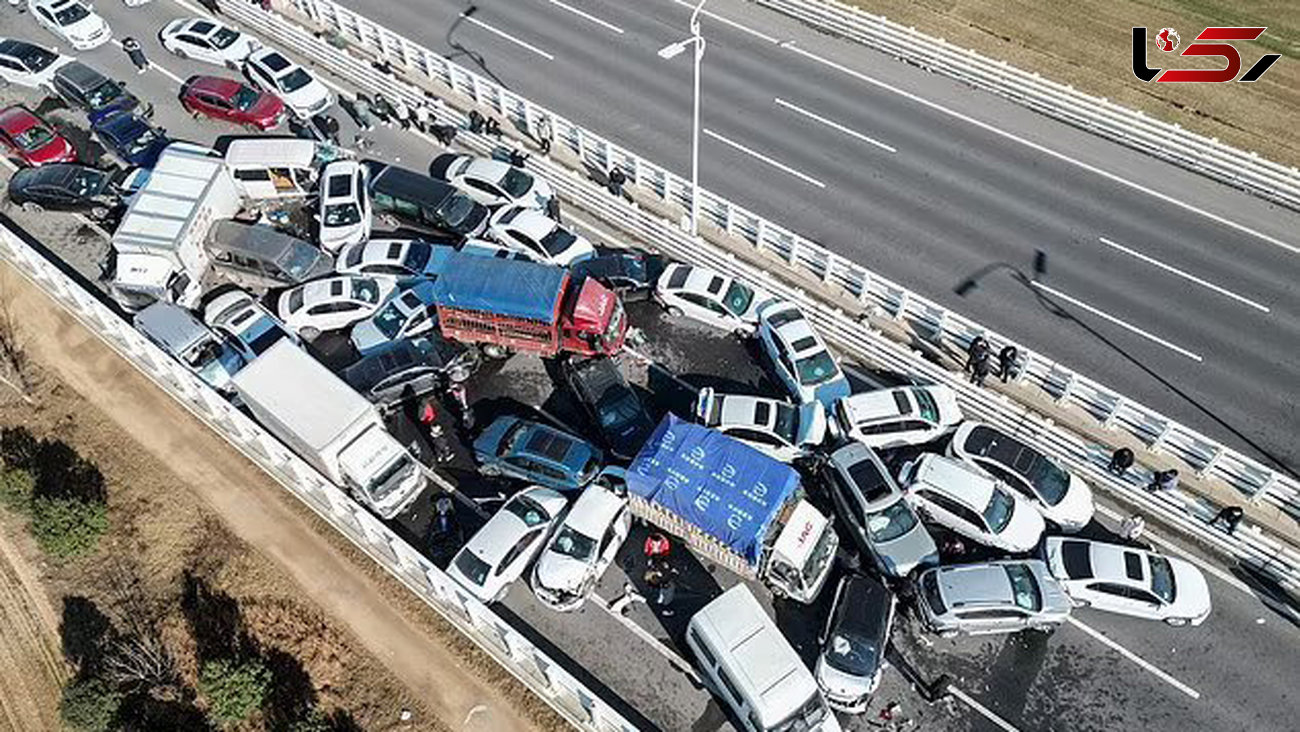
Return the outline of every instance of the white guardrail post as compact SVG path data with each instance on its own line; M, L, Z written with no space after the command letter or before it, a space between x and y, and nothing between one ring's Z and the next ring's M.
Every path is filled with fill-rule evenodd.
M890 316L932 334L934 340L964 347L973 333L983 333L992 344L1015 344L1023 360L1038 367L1026 370L1021 379L1062 404L1076 405L1100 421L1111 415L1111 426L1161 450L1250 497L1300 514L1300 482L1281 474L1083 376L855 264L859 274L844 288L847 295L884 308ZM385 53L374 39L392 32L328 0L279 0L280 5L306 19L319 19L325 33L363 38L360 48L342 50L322 41L292 20L239 0L220 0L224 13L366 90L380 90L414 104L423 94L409 83L374 69L367 54ZM559 166L555 157L532 156L527 165L548 179L567 201L592 212L655 249L755 281L785 294L779 282L705 243L692 241L678 223L612 196L577 171ZM1249 562L1269 567L1285 585L1300 588L1300 553L1261 533L1239 531L1234 538L1206 528L1206 518L1195 507L1171 504L1167 498L1152 496L1096 470L1097 444L1083 450L1081 439L1056 426L1043 432L1045 446L1069 447L1061 457L1093 478L1096 484L1193 534L1202 541ZM1045 420L1021 407L971 387L965 380L906 351L825 302L812 302L802 291L784 288L825 323L826 333L848 352L894 370L916 374L956 388L967 413L1019 433ZM557 142L580 156L582 163L603 169L608 160L634 160L641 173L626 186L681 213L689 208L690 182L605 140L598 135L521 97L504 111L508 121L523 124L526 119L550 118ZM733 203L726 204L733 219L753 222L754 248L772 255L796 274L826 280L825 271L838 259L829 250ZM492 82L406 39L402 41L413 64L391 55L385 58L397 72L469 97L480 88L490 98L500 98L504 92ZM464 115L449 108L438 113L463 127L456 141L487 155L503 142L466 132ZM726 200L702 189L700 193L719 202Z
M134 327L25 242L19 234L5 226L0 228L0 257L49 296L133 366L262 469L412 591L578 729L594 732L633 732L637 728L528 641L489 608L457 588L455 582L360 505L139 332Z

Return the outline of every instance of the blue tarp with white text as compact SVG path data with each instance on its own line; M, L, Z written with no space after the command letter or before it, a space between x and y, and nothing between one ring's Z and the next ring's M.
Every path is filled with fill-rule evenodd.
M763 538L789 498L798 489L799 475L790 467L712 429L682 421L669 413L664 419L628 469L627 484L630 492L677 515L727 546L756 566L762 550Z

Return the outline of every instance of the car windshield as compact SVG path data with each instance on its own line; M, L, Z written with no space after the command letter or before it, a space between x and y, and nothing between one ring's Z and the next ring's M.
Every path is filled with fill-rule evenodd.
M733 281L731 285L728 289L724 298L724 303L729 310L734 314L738 316L742 315L749 307L754 297L754 291L738 281Z
M125 95L124 89L115 82L110 80L106 80L90 91L86 95L86 100L92 108L99 109L111 104Z
M304 279L316 264L320 255L319 251L312 246L301 243L291 248L289 255L281 265L284 270L292 277L299 280Z
M837 369L833 359L827 351L823 350L813 355L796 361L799 382L806 386L818 385L830 380L836 375Z
M586 536L573 529L565 524L559 531L552 545L553 551L580 561L586 561L594 556L597 544L596 540Z
M532 184L532 177L528 174L512 167L506 173L500 182L501 186L509 196L516 199L522 197L530 188Z
M55 17L59 25L66 26L81 21L90 15L89 10L80 4L71 4L56 13Z
M159 137L159 132L152 128L146 128L144 132L128 143L127 152L131 155L135 155L148 149Z
M1028 471L1027 477L1044 503L1054 506L1060 503L1065 496L1070 484L1070 477L1067 472L1051 461L1040 455L1036 458Z
M473 201L467 197L459 194L454 194L443 201L436 211L448 225L455 227L462 224L474 209Z
M1011 495L998 486L993 492L990 502L984 511L984 517L990 529L995 533L1002 531L1010 521L1014 510L1014 501Z
M935 400L927 389L916 388L911 390L918 406L921 418L933 423L939 421L939 411L938 406Z
M1029 568L1024 565L1018 564L1016 565L1005 565L1004 568L1011 584L1015 604L1024 609L1035 612L1041 610L1042 604L1042 599L1037 582Z
M292 93L308 85L312 80L309 74L304 70L299 68L279 78L278 83L281 90L286 93Z
M379 298L379 289L378 285L375 281L366 279L352 278L352 295L355 300L369 304L373 304L377 302Z
M801 579L805 587L812 587L827 565L834 557L837 546L835 539L835 534L833 530L827 529L822 534L817 543L801 570Z
M880 511L867 515L867 530L872 542L888 542L896 539L911 531L917 525L917 519L915 515L903 500L899 500Z
M251 330L245 334L246 345L253 354L260 355L286 335L282 329L268 319L264 319L259 332L255 336Z
M551 517L541 505L530 497L523 495L518 495L504 505L503 509L516 516L529 528L534 527L549 521Z
M633 421L641 411L638 399L634 393L624 391L620 391L610 397L602 399L598 406L598 410L602 427L616 427Z
M861 677L874 674L878 667L879 650L874 642L855 633L836 631L828 641L824 656L827 663L836 669L848 674Z
M1173 603L1175 599L1175 582L1171 566L1166 558L1154 555L1149 555L1151 574L1152 591L1166 603Z
M571 247L576 242L577 237L573 234L560 228L556 228L550 233L541 239L540 243L543 249L551 255L557 255L562 253Z
M775 407L775 416L772 429L789 444L797 444L798 412L793 406L779 402Z
M231 29L225 27L221 27L207 39L215 49L225 49L235 42L239 37L239 33Z
M260 95L253 89L247 86L241 86L234 96L232 100L235 107L243 111L249 110L258 100Z
M484 562L466 548L458 554L454 563L458 571L467 579L476 585L483 586L491 570L490 566Z
M406 315L395 301L379 311L374 317L373 322L382 334L389 340L395 339L406 321Z
M54 139L54 133L49 129L42 125L37 124L14 137L14 142L22 149L28 151L37 149L47 144Z
M361 219L361 213L359 207L353 202L337 204L330 204L325 207L323 220L324 226L349 226L359 223Z

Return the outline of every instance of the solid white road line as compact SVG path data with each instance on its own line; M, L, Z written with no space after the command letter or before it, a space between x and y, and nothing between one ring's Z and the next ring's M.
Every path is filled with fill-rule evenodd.
M478 26L498 36L514 43L548 60L554 60L554 56L534 46L499 29L471 16L462 15L461 18L468 22Z
M814 178L749 148L722 136L710 129L704 128L703 133L717 140L751 156L763 162L820 188L827 187L824 183Z
M1105 237L1098 237L1100 242L1104 244L1190 281L1200 285L1266 313L1270 312L1269 308L1243 296L1237 294L1148 256L1119 244Z
M774 99L775 103L839 131L892 153L897 153L896 148L874 139L817 114L793 104L778 97Z
M610 30L618 34L624 34L624 30L618 26L608 22L559 0L548 0L551 4Z
M1106 636L1098 631L1070 616L1068 622L1135 663L1180 691L1194 699L1200 699L1200 693Z
M701 679L694 669L691 663L664 644L651 633L632 620L621 613L611 609L611 603L593 591L589 594L588 599L630 630L635 635L639 637L668 660L670 664L685 674L695 683L700 686L704 685Z
M1033 282L1034 287L1098 316L1198 362L1202 362L1203 358L1199 355L1152 334L1116 317L1052 288L1037 282Z
M756 30L750 28L712 12L704 9L701 14L707 17L711 18L731 27L749 34L769 43L776 44L780 42L778 39ZM694 8L699 4L698 0L673 0L676 4L687 7Z
M146 59L149 67L158 71L179 84L183 84L184 80L169 70L150 60ZM111 42L119 48L123 48L120 40L112 37Z
M903 97L934 110L976 126L989 132L1103 177L1111 181L1161 200L1245 234L1255 237L1294 253L1300 253L1300 247L1185 202L1090 164L1055 151L1047 147L917 95L797 47L793 44L781 44L785 49Z
M1007 732L1020 732L1017 728L953 685L949 685L946 690L952 695L978 712L990 721Z

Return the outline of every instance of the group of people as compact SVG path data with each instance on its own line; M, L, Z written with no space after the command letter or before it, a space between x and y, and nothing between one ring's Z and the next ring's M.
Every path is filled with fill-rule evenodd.
M1019 358L1018 349L1013 345L1008 344L1001 349L996 356L996 372L992 347L983 336L976 336L968 347L965 369L970 375L970 381L978 386L982 386L989 375L996 374L1005 383L1019 374Z

